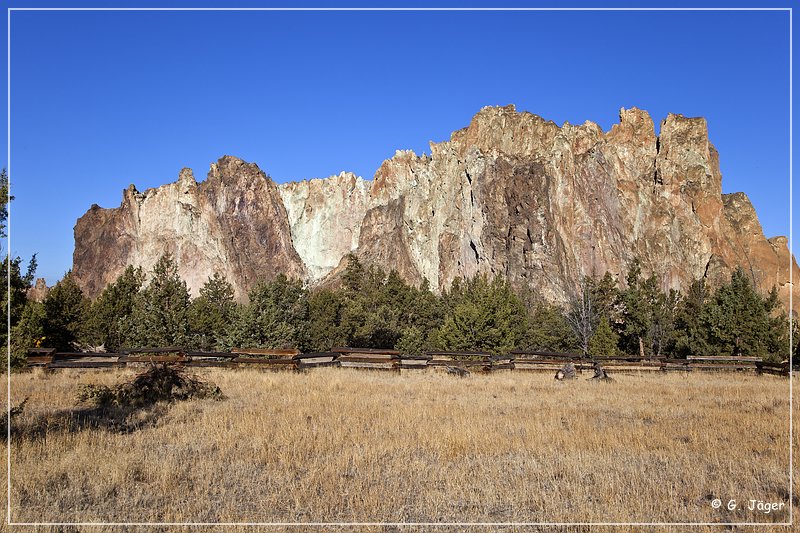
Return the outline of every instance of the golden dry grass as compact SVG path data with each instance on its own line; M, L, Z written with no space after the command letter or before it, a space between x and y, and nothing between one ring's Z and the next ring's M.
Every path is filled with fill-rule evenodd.
M612 384L590 382L584 377L561 384L548 375L525 373L478 375L465 379L430 373L390 374L341 369L321 369L303 374L208 369L199 375L218 384L228 399L179 402L141 415L139 428L128 432L80 427L71 416L79 383L115 383L132 372L74 371L12 375L13 404L29 396L24 414L16 421L24 433L12 440L12 517L15 522L550 522L785 522L789 513L713 510L711 499L736 500L745 508L749 499L788 503L788 379L737 374L617 374Z

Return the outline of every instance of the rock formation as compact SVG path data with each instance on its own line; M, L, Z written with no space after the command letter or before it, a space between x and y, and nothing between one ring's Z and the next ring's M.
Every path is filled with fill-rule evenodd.
M43 302L49 293L50 288L48 287L44 278L36 278L34 285L29 288L26 295L28 300L39 302Z
M553 302L564 302L582 275L623 274L633 257L641 258L645 272L663 275L665 288L683 289L695 278L705 276L716 284L742 265L763 292L776 285L784 302L790 298L789 269L799 273L784 236L766 239L750 202L743 193L722 195L718 154L709 141L705 119L670 114L662 123L658 137L649 114L637 109L621 109L619 122L606 133L595 123L562 126L510 106L482 108L467 127L452 134L450 141L431 144L431 156L401 150L380 166L371 182L349 173L277 186L256 167L228 155L212 166L207 179L199 185L185 168L176 182L140 193L132 186L124 192L122 206L111 210L94 206L76 223L73 273L89 295L94 297L129 264L150 268L165 250L174 253L194 296L212 271L221 271L233 283L240 299L259 278L272 278L280 272L321 284L340 273L346 253L355 252L365 263L377 263L416 284L426 278L436 290L448 287L454 278L480 273L505 275L517 287L530 287Z

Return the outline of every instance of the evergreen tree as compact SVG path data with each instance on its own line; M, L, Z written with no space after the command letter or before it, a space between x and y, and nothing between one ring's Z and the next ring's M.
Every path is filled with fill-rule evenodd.
M610 272L606 272L602 278L598 280L590 278L589 285L594 303L594 307L599 317L605 315L610 323L614 323L620 317L619 300L619 291L616 280Z
M220 349L223 344L223 338L232 319L235 307L233 287L222 274L215 272L200 289L200 296L194 299L189 306L189 319L194 345L203 350Z
M364 268L357 256L352 253L347 255L348 264L342 277L344 289L349 292L354 293L360 292L365 275Z
M703 320L708 332L709 342L716 353L720 355L764 356L770 354L777 356L788 351L788 321L783 317L771 315L777 308L777 292L767 298L762 297L756 290L752 282L740 267L732 273L730 283L720 286L715 292L704 314Z
M171 254L164 254L154 266L147 286L136 295L132 312L124 321L122 327L127 342L132 347L186 346L190 340L189 319L188 313L190 298L187 286L178 273L177 265Z
M112 352L117 350L126 344L124 325L133 311L135 301L144 281L144 275L140 267L128 266L116 280L107 286L96 300L92 303L86 318L86 326L81 341L91 346L104 346L106 350Z
M519 348L527 350L561 352L570 352L581 349L580 342L563 313L558 307L542 302L538 302L529 314L528 325Z
M25 366L28 349L42 347L48 344L44 333L45 312L43 303L35 301L28 301L23 309L18 323L12 327L10 343L11 353L11 367L15 369ZM5 350L3 350L2 365L6 369Z
M395 346L395 349L400 351L402 354L415 356L422 355L426 350L426 338L422 330L415 326L410 326L405 328Z
M645 356L645 338L652 325L652 310L651 301L653 297L654 280L648 283L642 276L641 269L641 263L637 257L630 264L626 278L626 288L620 292L619 298L621 310L621 343L627 353L637 353L641 356Z
M226 347L296 348L305 351L309 344L309 317L308 292L301 280L291 280L283 274L279 274L273 281L267 282L262 281L253 288L249 294L249 303L239 308L234 315L223 344Z
M74 279L70 270L52 289L51 288L43 302L44 318L42 326L46 344L62 351L69 351L75 349L74 343L78 340L81 334L88 307L88 301Z
M27 292L32 284L37 266L36 254L34 255L28 265L24 275L21 270L21 258L6 257L6 263L0 270L0 290L3 295L2 307L0 311L0 321L4 324L10 323L12 328L19 322L27 302ZM7 341L7 328L1 327L3 346ZM9 306L10 308L10 320L9 317Z
M608 319L605 315L601 315L598 325L589 342L589 354L596 357L613 356L617 355L619 336L612 330Z
M457 289L463 292L463 297L450 301L456 305L449 311L445 320L438 333L438 340L441 347L448 350L466 351L471 350L485 351L496 354L507 353L520 343L526 327L526 315L524 304L511 289L506 281L496 278L491 282L484 276L476 276L466 282L465 286ZM451 290L451 295L456 291Z
M9 194L9 178L5 167L0 170L0 238L4 238L7 236L6 232L6 228L8 217L8 202L15 198Z
M310 293L309 298L309 349L316 352L328 351L333 347L347 344L344 331L340 324L342 311L344 303L341 291L323 289Z
M12 366L16 367L24 363L25 351L32 340L22 333L16 327L28 312L27 292L33 281L37 265L36 255L34 254L28 264L25 274L22 273L21 258L11 256L9 252L5 258L4 264L0 269L0 292L2 296L0 307L0 340L2 346L12 345ZM5 167L0 172L0 239L7 236L6 230L8 217L8 202L15 198L9 194L9 180ZM7 368L6 350L0 350L0 361L3 370Z
M414 327L420 330L424 338L424 351L433 350L436 345L436 333L443 323L444 319L444 308L441 299L431 291L429 281L425 278L420 288L414 289L407 323L407 327Z
M709 304L710 292L704 278L700 278L692 282L684 297L678 302L675 318L675 355L682 358L693 355L699 356L710 355L711 351L708 342L708 332L704 320L707 305Z

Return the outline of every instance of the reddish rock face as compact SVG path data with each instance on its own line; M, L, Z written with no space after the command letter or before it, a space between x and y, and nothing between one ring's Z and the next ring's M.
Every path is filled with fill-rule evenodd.
M114 209L102 209L94 205L76 224L73 275L89 297L96 297L108 283L115 280L128 265L140 266L149 271L161 255L169 251L176 258L180 274L187 283L193 296L198 296L200 288L215 271L223 273L234 286L238 298L244 298L248 290L261 278L270 279L283 272L292 277L305 277L305 268L292 244L286 211L275 184L254 164L249 164L228 155L212 165L206 180L198 185L189 169L183 169L177 182L140 193L132 185L124 192L121 207Z
M506 275L515 286L535 289L552 302L563 303L582 275L623 274L633 257L641 258L645 272L663 275L664 288L685 288L693 279L705 276L716 284L742 265L764 292L777 285L784 302L789 303L789 268L799 273L783 236L766 240L752 206L743 193L722 196L718 154L709 141L705 119L670 114L662 123L658 137L649 114L638 109L620 110L620 122L607 133L592 122L560 126L510 106L485 108L447 142L431 145L431 156L401 150L379 168L371 183L346 173L326 179L275 186L257 167L228 156L213 165L207 181L197 184L187 169L176 182L141 194L130 187L118 209L91 208L77 223L73 272L86 291L94 297L130 263L149 268L165 250L173 252L194 294L215 269L229 276L241 298L259 277L271 278L279 272L328 285L342 271L342 258L352 250L366 262L396 269L408 280L417 284L426 277L434 288L444 289L457 277L481 273Z

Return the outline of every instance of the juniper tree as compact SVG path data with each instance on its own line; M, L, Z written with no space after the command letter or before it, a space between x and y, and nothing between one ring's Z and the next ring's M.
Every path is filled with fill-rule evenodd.
M422 355L426 349L426 337L423 331L419 328L415 326L410 326L403 330L400 337L395 346L395 349L399 350L402 354L415 356Z
M11 368L19 368L25 366L28 349L42 347L47 345L44 329L45 313L43 303L35 301L28 301L23 308L19 321L10 330ZM3 370L7 367L5 356L5 350L3 350L2 363Z
M322 289L311 293L308 300L309 308L309 348L313 351L328 351L333 347L347 344L344 331L341 325L341 314L344 303L341 291Z
M462 284L454 285L451 293L450 308L438 333L438 340L441 347L448 350L476 350L499 354L506 353L520 344L526 325L526 313L524 305L506 281L497 277L490 281L484 276L476 276ZM457 298L453 297L456 292L460 293Z
M771 354L777 356L781 353L788 353L788 320L776 312L778 304L777 293L774 289L770 296L765 298L758 293L751 279L739 268L732 273L730 282L718 287L703 314L703 322L708 332L708 340L717 354L724 355L763 356Z
M136 298L144 282L145 276L140 267L128 266L116 280L107 286L92 304L87 314L86 326L81 340L86 344L94 346L104 346L109 351L115 351L126 344L125 333L125 324L133 311Z
M711 355L711 350L708 343L708 331L704 319L706 307L709 303L710 291L704 277L692 282L685 294L679 301L675 315L675 355L684 358L691 355Z
M272 348L294 348L305 350L309 343L308 330L309 307L308 302L308 292L301 280L292 280L280 273L273 281L261 281L250 291L248 304L240 307L235 312L223 342L226 347L238 346Z
M233 287L221 273L215 272L200 289L200 295L192 301L189 307L189 319L193 342L197 347L205 350L223 347L223 338L232 320L235 306Z
M78 286L70 271L49 291L43 302L44 317L42 326L46 344L59 350L66 351L74 349L74 344L81 334L89 304L82 291Z
M619 337L611 327L608 319L605 315L601 315L597 326L588 344L589 353L593 356L613 356L617 354Z
M179 275L177 265L171 254L165 254L160 258L151 271L147 285L136 295L132 312L123 322L123 328L127 344L131 347L184 346L189 342L189 319L188 312L190 300L189 291L186 284Z
M529 313L528 324L520 345L521 349L540 351L570 352L581 348L580 343L562 310L555 306L544 302L538 302Z

